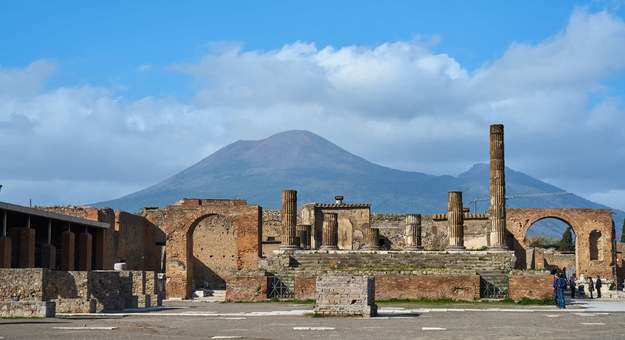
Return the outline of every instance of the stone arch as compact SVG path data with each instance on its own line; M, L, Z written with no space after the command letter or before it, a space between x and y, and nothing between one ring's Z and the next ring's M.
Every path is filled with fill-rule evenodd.
M168 206L165 210L166 216L165 220L166 228L166 252L167 298L190 298L194 288L193 275L193 232L202 219L211 215L219 215L228 221L234 228L236 235L236 270L253 270L258 268L258 263L261 256L262 218L262 210L259 206L245 205L245 201L241 202L234 200L232 204L214 204L202 205L203 200L198 200L198 204L177 204Z
M237 264L236 231L234 227L227 218L217 214L209 214L197 220L189 229L187 239L187 247L190 247L190 270L192 274L194 286L196 288L225 289L225 277L234 273L237 269Z
M572 209L568 208L556 209L514 209L506 209L506 229L514 237L514 251L517 258L517 268L525 268L526 248L525 237L531 225L544 218L555 218L567 223L572 229L575 234L576 262L578 276L582 274L594 276L599 275L606 278L613 276L614 256L614 249L611 238L613 226L611 209ZM598 255L596 261L590 261L590 235L593 230L600 232L602 236L597 242Z

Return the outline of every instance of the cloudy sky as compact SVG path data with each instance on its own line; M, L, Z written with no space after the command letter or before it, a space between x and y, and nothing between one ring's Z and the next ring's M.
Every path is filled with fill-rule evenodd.
M105 1L4 1L0 4L0 200L9 203L47 205L83 204L115 198L152 185L190 166L224 146L240 139L257 140L292 128L312 131L353 153L383 166L438 175L459 175L475 163L488 162L488 128L493 122L505 124L506 165L599 203L625 210L625 13L625 4L620 1L313 1L183 1Z

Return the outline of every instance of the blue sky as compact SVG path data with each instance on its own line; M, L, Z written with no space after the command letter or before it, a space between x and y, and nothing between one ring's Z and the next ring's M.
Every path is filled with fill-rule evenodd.
M88 2L76 1L5 1L0 1L0 158L1 200L25 205L31 197L35 204L82 204L115 198L161 181L231 142L241 139L260 139L288 129L307 129L370 161L405 170L456 175L469 169L472 164L488 161L488 124L506 124L506 165L597 202L625 210L625 180L621 174L625 161L624 123L625 11L622 1L395 1L391 2L355 1L227 1L131 1Z

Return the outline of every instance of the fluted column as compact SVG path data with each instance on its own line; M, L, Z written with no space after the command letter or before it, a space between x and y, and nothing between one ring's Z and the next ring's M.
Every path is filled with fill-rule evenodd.
M410 214L406 216L406 245L405 250L422 250L421 227L421 214Z
M490 202L489 211L490 233L490 249L507 249L505 241L506 220L505 205L505 174L504 151L504 128L502 124L495 124L490 126Z
M363 250L378 250L380 249L379 244L379 229L375 228L370 227L372 226L367 226L364 230L364 238L365 244L363 248Z
M293 190L283 190L282 193L281 226L281 244L280 249L284 249L287 250L300 248L296 238L297 208L297 191Z
M464 244L463 214L462 203L462 191L450 191L448 194L448 211L447 215L448 223L448 234L449 244L447 249L456 250L465 249Z
M334 213L324 213L323 216L322 242L321 250L338 250L338 214Z
M312 226L310 225L297 225L296 230L296 234L300 241L300 248L303 249L310 249L311 247L311 232Z

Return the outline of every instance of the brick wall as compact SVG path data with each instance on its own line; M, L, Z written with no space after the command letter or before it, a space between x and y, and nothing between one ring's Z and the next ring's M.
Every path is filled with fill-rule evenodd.
M294 283L294 298L300 300L304 300L315 299L316 289L316 276L296 276Z
M509 275L509 297L514 300L519 300L524 297L532 299L539 299L553 297L553 276L546 274L537 274L535 275Z
M268 299L267 292L268 281L267 276L258 274L259 275L249 275L227 276L226 279L226 301L260 301Z
M432 299L447 298L457 300L471 301L480 297L480 280L479 275L386 275L382 276L376 276L376 300L385 300L393 298L402 299Z

